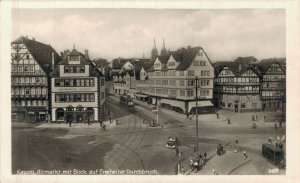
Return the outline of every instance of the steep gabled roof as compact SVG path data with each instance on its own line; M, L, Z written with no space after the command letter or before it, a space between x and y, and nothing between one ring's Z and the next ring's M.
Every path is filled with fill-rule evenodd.
M170 57L169 53L168 55L163 55L157 56L160 62L164 64L166 64Z
M265 74L270 66L275 63L279 64L282 69L283 69L284 73L286 72L286 58L269 58L271 59L266 59L260 60L262 61L258 63L257 66L263 74Z
M96 65L96 67L104 68L108 67L108 63L106 59L98 58L96 59L95 59L91 62L94 62Z
M45 44L34 40L29 39L23 36L19 37L19 38L12 42L12 44L24 44L27 48L30 53L33 57L39 64L46 73L48 74L51 72L52 64L52 53L54 53L54 64L56 65L60 61L60 57L53 47L50 46L50 44L48 45Z
M228 67L228 69L232 71L232 72L235 76L239 76L243 74L248 70L250 69L252 70L259 76L261 72L260 71L257 66L256 63L257 60L253 57L254 59L251 58L251 60L242 58L243 57L238 57L235 61L229 62L224 61L215 63L213 64L216 78L224 68L224 67Z
M202 47L195 47L191 48L183 49L173 52L174 56L175 55L176 59L179 59L181 57L180 63L177 67L176 70L186 70L191 64L193 60L201 48Z

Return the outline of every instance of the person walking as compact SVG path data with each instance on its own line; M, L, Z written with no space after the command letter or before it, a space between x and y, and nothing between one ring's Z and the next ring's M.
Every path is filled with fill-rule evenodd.
M229 118L227 119L228 125L231 125L231 122Z
M106 128L106 125L104 123L102 127L103 129L104 132Z
M112 120L110 116L109 119L110 123L112 123Z
M207 158L207 154L205 150L203 157L204 155L204 159L206 162Z
M244 159L245 161L247 157L247 154L245 150L243 151Z

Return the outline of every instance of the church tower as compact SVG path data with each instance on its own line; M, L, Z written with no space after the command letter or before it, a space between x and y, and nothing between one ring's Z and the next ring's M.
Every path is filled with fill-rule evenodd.
M155 37L154 39L154 46L152 50L151 51L151 58L153 61L156 57L157 55L158 57L158 52L156 46Z
M167 55L168 53L165 47L164 37L163 40L163 46L161 50L160 55Z

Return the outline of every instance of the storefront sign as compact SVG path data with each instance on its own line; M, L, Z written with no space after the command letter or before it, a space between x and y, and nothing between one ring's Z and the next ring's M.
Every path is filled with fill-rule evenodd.
M55 88L58 90L56 91L62 92L66 92L71 91L69 92L77 91L75 92L82 91L94 91L97 89L94 87L65 87L57 88L59 87Z
M28 114L34 114L34 112L28 112Z

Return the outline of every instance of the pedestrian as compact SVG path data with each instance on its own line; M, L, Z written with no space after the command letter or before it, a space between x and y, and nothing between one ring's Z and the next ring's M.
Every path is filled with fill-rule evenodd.
M218 174L214 167L213 168L213 175L217 175Z
M256 121L258 121L258 117L256 113L255 115L256 119Z
M178 147L175 147L176 155L177 156L179 156L179 151Z
M279 143L279 148L282 149L283 149L283 143Z
M106 125L104 123L102 127L103 129L104 132L106 128Z
M87 120L89 126L90 124L90 118L88 116L88 122Z
M277 129L277 123L275 121L274 127L276 131Z
M109 119L110 123L112 123L112 120L110 116Z
M206 162L207 158L207 154L205 150L203 157L204 155L204 159Z
M243 151L244 159L245 161L247 157L247 154L245 150Z
M279 122L279 127L282 127L282 121Z
M255 115L253 113L252 117L252 121L255 121Z
M227 119L228 125L231 125L231 122L229 118Z
M235 140L236 146L238 144L238 140Z
M217 119L219 119L219 113L218 112L216 113Z
M278 142L277 141L275 145L278 149L279 145Z

